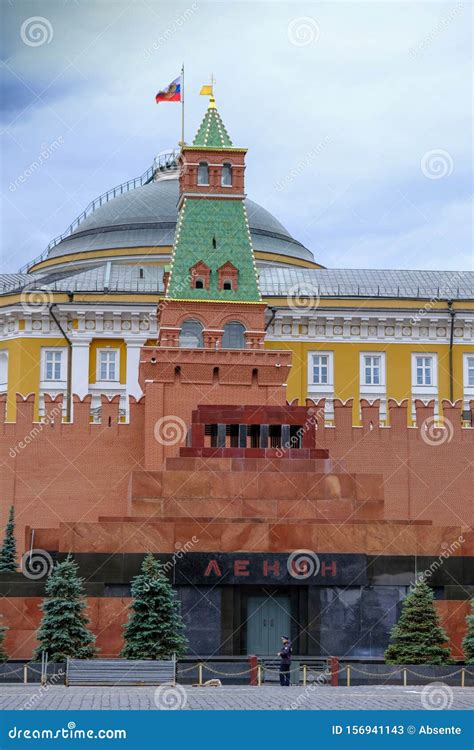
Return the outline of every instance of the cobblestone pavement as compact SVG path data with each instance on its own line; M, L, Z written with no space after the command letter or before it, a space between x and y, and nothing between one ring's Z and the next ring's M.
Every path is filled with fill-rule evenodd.
M0 710L150 710L179 708L187 710L225 710L246 709L283 710L287 709L310 710L346 710L369 709L415 710L438 707L471 710L474 703L474 688L453 688L435 683L424 688L420 686L401 687L395 686L345 687L298 687L282 688L274 686L256 687L244 687L196 688L191 686L131 687L76 687L52 686L41 688L37 685L0 685Z

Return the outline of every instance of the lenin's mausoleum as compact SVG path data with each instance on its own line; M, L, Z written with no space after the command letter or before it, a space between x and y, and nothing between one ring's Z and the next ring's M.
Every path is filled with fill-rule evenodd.
M425 571L455 655L461 658L460 645L472 594L474 423L474 273L328 270L267 211L245 197L245 149L234 146L212 99L192 144L157 161L146 174L101 196L39 257L19 273L2 276L0 291L0 370L1 524L5 525L9 506L15 506L17 547L55 561L72 552L85 579L91 625L103 657L120 653L132 578L150 550L165 562L182 604L191 655L275 654L281 633L289 632L295 654L362 658L382 656L405 595L417 575ZM0 611L8 628L6 649L12 659L32 656L45 578L20 573L0 575Z

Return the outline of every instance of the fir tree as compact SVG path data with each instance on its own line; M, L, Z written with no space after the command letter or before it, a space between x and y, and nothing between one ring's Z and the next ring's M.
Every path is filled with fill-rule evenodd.
M387 664L446 664L453 663L447 641L447 634L441 626L438 614L433 603L433 593L429 586L423 581L419 580L412 591L404 600L400 617L396 625L392 628L389 645L385 652L385 659Z
M3 662L7 661L7 656L6 652L4 648L4 640L7 629L6 625L5 627L0 621L0 663Z
M5 531L4 541L0 553L0 571L15 571L17 567L17 560L16 543L14 531L15 526L14 519L14 506L12 505L9 510L9 515Z
M43 612L43 617L36 635L39 645L36 650L35 657L40 658L42 651L47 652L51 661L64 661L67 657L76 658L91 658L96 654L95 637L87 627L89 622L85 612L86 606L84 595L83 579L78 576L78 564L68 555L66 560L55 565L46 583L45 590L46 595L40 607Z
M465 636L462 642L462 646L465 658L467 664L474 664L474 598L471 601L471 613L466 617L467 627L467 631Z
M187 640L184 634L184 624L181 616L180 605L159 561L150 554L144 560L141 571L132 581L131 590L133 601L129 606L130 613L128 621L124 627L125 644L121 656L131 659L161 659L175 654L179 656L184 654L187 646Z

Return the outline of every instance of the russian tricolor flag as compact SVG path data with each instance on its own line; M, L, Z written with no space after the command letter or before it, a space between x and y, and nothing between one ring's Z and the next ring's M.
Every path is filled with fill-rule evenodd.
M163 90L159 91L156 95L155 99L157 103L168 101L181 101L181 77L178 77Z

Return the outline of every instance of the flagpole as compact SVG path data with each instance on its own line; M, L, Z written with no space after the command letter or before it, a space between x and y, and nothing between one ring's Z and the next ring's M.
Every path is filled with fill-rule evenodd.
M181 102L182 106L181 117L181 146L183 147L185 142L184 139L184 64L183 62L181 72Z

